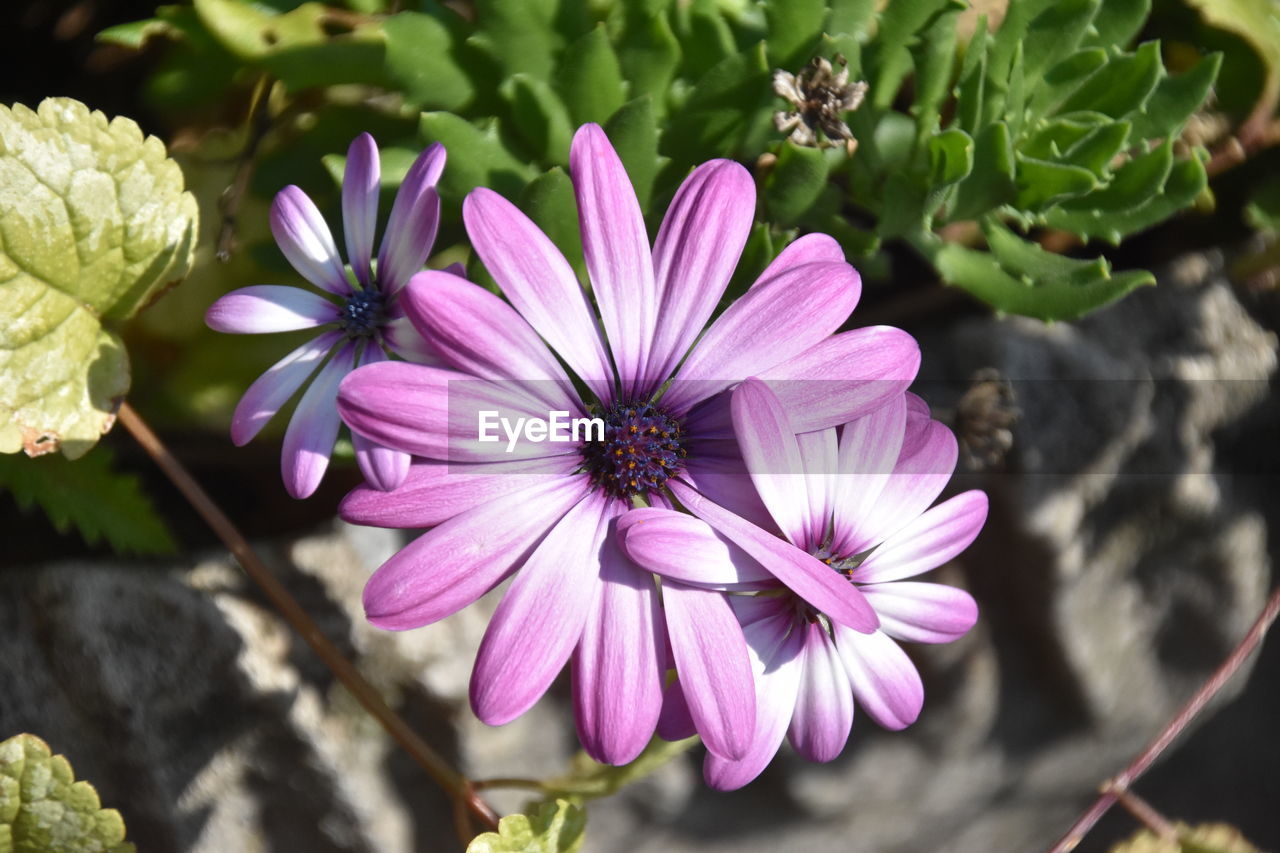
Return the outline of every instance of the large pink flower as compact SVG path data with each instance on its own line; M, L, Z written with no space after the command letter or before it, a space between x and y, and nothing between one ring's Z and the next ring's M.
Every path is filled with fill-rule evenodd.
M673 485L753 516L763 511L746 484L728 416L728 390L750 375L771 383L803 428L822 429L874 410L902 392L919 367L918 347L906 333L881 327L836 334L860 296L860 279L830 237L812 234L791 244L750 288L700 335L725 290L751 228L756 194L748 172L733 161L711 161L694 170L675 196L652 249L624 167L599 126L585 125L574 137L570 160L593 302L553 243L517 207L485 188L466 198L463 217L473 245L508 300L445 273L415 275L404 293L408 316L441 357L445 368L388 362L358 369L343 382L338 396L341 413L354 432L417 457L404 486L391 493L360 487L343 502L343 517L364 524L433 528L386 562L369 581L363 598L369 620L388 629L416 628L458 611L516 572L480 647L471 684L472 707L484 722L502 724L529 709L571 657L578 732L590 755L609 763L634 759L656 729L669 653L681 672L690 706L709 749L729 759L745 754L755 723L755 702L746 644L723 594L673 582L663 586L661 603L653 576L630 561L618 546L616 523L638 504L668 506ZM509 455L500 444L478 442L476 414L487 407L545 420L551 410L601 418L607 426L603 441L521 444ZM770 571L818 609L855 630L872 631L875 617L859 590L808 557L769 565Z
M783 536L777 536L713 504L677 481L671 491L694 515L654 507L630 512L619 523L625 552L640 565L662 576L664 590L673 582L726 592L746 636L756 682L757 715L749 749L737 759L709 753L704 769L708 782L721 790L741 787L762 772L787 734L796 750L809 759L828 762L842 751L850 731L856 700L870 717L887 728L902 729L916 720L924 698L919 674L896 640L935 643L953 641L973 627L978 608L966 591L940 584L905 581L955 557L972 542L987 518L987 497L980 491L967 491L929 509L951 476L958 455L955 439L918 398L908 394L842 427L795 435L784 406L762 381L744 382L732 395L733 420L752 481ZM773 563L787 559L806 561L860 592L876 614L877 629L864 633L801 596L779 588L770 576ZM701 722L681 691L682 678L670 686L660 734L673 740L701 730ZM765 593L734 592L762 587Z
M297 406L286 431L282 456L282 477L291 496L304 499L316 490L327 468L340 424L335 402L339 381L356 366L385 360L388 352L414 360L429 359L422 340L406 319L397 297L402 286L422 267L432 248L439 218L439 198L434 188L445 165L445 149L437 143L424 151L410 169L397 194L374 266L373 253L379 196L380 169L376 142L365 132L350 143L342 190L342 207L348 256L356 281L350 282L331 234L315 204L300 188L290 185L278 193L271 208L270 225L277 244L291 265L322 292L281 285L257 285L236 290L218 299L206 312L206 323L217 331L242 334L278 332L321 327L323 332L284 357L251 385L237 406L231 424L231 436L237 446L248 443L324 363ZM357 459L367 480L389 490L403 482L410 457L354 436Z

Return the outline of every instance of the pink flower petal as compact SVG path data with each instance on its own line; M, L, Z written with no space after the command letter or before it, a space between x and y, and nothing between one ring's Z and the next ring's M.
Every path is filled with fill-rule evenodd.
M988 511L988 499L983 491L971 490L951 498L918 516L887 539L869 555L851 576L857 583L881 583L914 576L938 567L961 553L976 537L985 522Z
M539 459L475 464L418 459L412 462L403 483L391 493L368 485L357 486L345 497L339 507L339 515L350 523L391 528L421 528L432 527L473 508L497 498L547 481L565 479L579 467L580 461L571 455Z
M575 476L533 486L481 505L459 515L422 535L385 562L366 583L363 598L367 619L376 626L390 630L405 630L433 623L469 605L502 580L512 570L520 566L551 526L584 497L590 487L585 478Z
M297 187L290 185L276 195L271 208L269 218L270 226L278 246L292 266L306 279L320 288L340 296L350 295L351 288L328 226L310 198Z
M800 237L785 247L761 274L751 286L753 289L769 282L774 278L795 267L808 263L831 262L846 262L843 250L835 239L825 234L813 233Z
M835 645L842 661L856 701L868 715L880 725L891 730L904 729L916 720L922 707L924 695L922 682L914 665L895 641L882 631L862 634L834 624Z
M567 261L546 235L510 202L488 189L478 188L468 195L463 206L464 222L476 251L513 306L606 405L613 401L613 372L586 296Z
M895 639L913 642L932 643L945 643L958 639L972 628L978 617L978 608L971 595L964 590L940 584L907 581L863 586L862 591L881 619L881 630Z
M877 500L891 477L901 451L907 421L907 404L905 398L899 397L872 413L842 426L840 435L838 473L834 484L833 507L833 551L843 556L852 556L871 543L866 521L874 514Z
M570 154L570 170L577 201L585 262L604 327L616 363L623 397L630 400L637 394L652 393L666 376L654 377L651 383L645 371L654 330L657 301L652 261L645 225L634 189L622 163L602 129L596 124L585 124L575 133Z
M270 285L256 285L232 291L215 301L206 312L205 323L218 332L241 334L271 333L298 330L335 322L339 319L339 307L332 302L313 292L294 287Z
M378 254L378 279L384 293L394 294L423 266L433 246L439 222L440 201L435 188L445 164L446 152L441 143L434 143L421 153L407 173L397 193Z
M293 395L312 374L332 349L343 337L341 332L335 330L321 335L295 349L261 375L247 390L236 407L231 424L231 437L236 446L242 446L252 439Z
M729 442L733 448L732 455L722 455L709 449L712 441L697 440L695 454L686 460L678 475L709 500L769 532L781 532L754 488L735 442Z
M759 375L777 395L797 432L808 432L846 423L876 410L904 392L915 378L921 359L918 344L912 336L893 327L875 326L833 335L783 363L762 371Z
M761 374L800 354L827 338L845 321L858 299L861 287L858 272L844 263L816 263L795 267L738 299L713 323L688 356L662 402L672 414L683 414L695 403L747 377Z
M807 512L804 539L798 543L801 548L812 553L827 542L833 513L839 456L838 437L836 429L826 429L797 435L796 439L805 473L806 500Z
M410 465L410 458L409 454L382 446L354 432L352 436L357 462L367 482L381 491L390 491L397 488L405 481ZM387 360L381 349L372 343L367 343L360 358L362 364L378 363Z
M778 525L793 545L804 546L808 543L806 534L810 512L804 466L795 436L786 412L768 387L757 379L747 379L733 392L731 407L738 443L755 488Z
M366 290L373 285L371 262L377 219L380 183L380 167L377 144L369 133L360 133L349 146L342 187L342 205L344 232L349 261L358 280Z
M600 581L594 585L598 595L589 612L573 662L572 673L575 719L579 737L588 755L603 763L621 765L636 759L654 735L662 705L663 675L668 654L665 623L652 576L634 567L616 545L616 532L610 532L602 547Z
M697 734L697 729L678 679L670 682L664 691L662 709L657 725L657 735L667 741L682 740Z
M727 287L749 235L755 208L755 188L750 176L742 166L729 160L714 160L697 167L682 184L667 211L653 248L653 260L659 298L658 322L649 358L648 376L660 381L670 376L703 329Z
M848 625L855 630L869 632L878 626L878 618L857 588L828 566L809 554L717 506L677 480L667 482L675 495L688 510L724 534L794 592L836 622Z
M719 588L772 581L773 577L740 549L701 520L687 514L656 508L644 508L629 511L618 521L618 530L624 551L641 567L668 578L699 586Z
M593 602L600 573L601 545L614 512L607 512L606 499L592 491L560 519L521 567L491 619L478 652L470 684L470 703L478 719L490 725L501 725L523 714L544 694L575 648Z
M690 713L709 751L734 760L746 754L755 725L755 697L750 663L742 631L723 593L685 585L675 581L663 583L663 603L673 656Z
M756 778L777 752L793 715L804 665L803 639L788 616L749 624L744 630L749 649L754 677L757 712L748 750L737 760L728 760L723 756L708 752L704 764L704 776L709 785L719 790L735 790Z
M327 469L340 424L340 420L335 403L338 385L354 366L355 344L348 343L340 349L324 367L302 397L291 419L284 438L282 454L282 473L286 490L295 498L305 498L314 493Z
M854 714L853 694L841 660L829 635L820 623L810 622L796 628L804 635L804 669L789 729L789 740L796 751L809 760L821 762L831 761L843 751L849 736Z

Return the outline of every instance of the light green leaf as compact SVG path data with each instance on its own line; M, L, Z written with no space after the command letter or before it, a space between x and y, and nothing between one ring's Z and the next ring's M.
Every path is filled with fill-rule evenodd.
M1131 116L1133 123L1133 138L1138 139L1152 139L1177 136L1190 116L1203 104L1211 89L1219 71L1223 57L1222 53L1215 53L1204 57L1191 69L1174 76L1167 76L1161 80L1142 112Z
M701 741L696 736L677 741L667 741L655 736L639 756L629 764L618 766L600 764L581 751L575 756L569 773L562 777L545 782L546 789L555 796L576 799L592 799L611 796L629 784L650 774L660 767L697 745Z
M534 169L510 153L499 137L496 118L481 128L454 114L445 112L424 112L420 119L420 135L424 143L441 142L449 152L449 167L444 171L439 186L442 198L448 203L459 204L468 192L480 185L514 198L535 175Z
M674 4L674 31L682 48L682 77L699 79L708 74L718 65L734 55L737 50L732 31L723 16L716 0L683 0Z
M1274 103L1280 96L1280 14L1277 10L1275 0L1188 0L1189 5L1198 9L1206 22L1213 26L1236 34L1250 44L1262 60L1267 70L1267 76L1261 101Z
M58 532L65 534L74 528L88 545L105 540L116 553L148 555L173 553L176 547L169 532L135 477L114 471L109 448L104 447L74 462L58 456L45 457L37 461L0 455L0 490L9 492L24 512L38 505Z
M974 141L968 134L958 129L949 129L930 138L928 144L928 151L930 163L930 183L933 188L954 184L969 175L973 168L974 160Z
M1106 0L1101 5L1093 21L1091 34L1086 38L1086 45L1106 47L1116 46L1125 47L1140 32L1151 10L1151 0Z
M1105 179L1110 175L1112 162L1124 148L1130 133L1130 125L1126 120L1099 125L1064 151L1061 160L1066 163L1087 169L1100 179Z
M983 107L988 44L990 39L987 28L987 17L983 15L978 18L974 34L966 48L963 61L954 91L956 99L956 123L959 128L971 133L976 133L983 111Z
M1162 190L1173 166L1173 139L1169 138L1160 146L1127 162L1116 171L1111 180L1106 186L1081 198L1064 201L1061 205L1062 210L1096 210L1102 212L1113 212L1130 209L1147 200Z
M517 814L504 817L499 821L499 832L479 835L467 846L467 853L572 853L581 849L585 835L586 813L579 807L565 800L558 800L554 803L543 803L534 815Z
M832 36L849 35L861 38L869 31L876 5L875 0L830 0L830 13L825 30Z
M1092 75L1071 94L1059 108L1059 112L1090 111L1099 112L1120 119L1132 112L1142 110L1164 73L1158 40L1142 44L1133 54L1116 57Z
M1062 60L1048 70L1034 90L1029 101L1029 107L1032 113L1038 115L1051 114L1063 100L1083 84L1087 79L1108 62L1108 56L1105 50L1097 47L1080 51Z
M603 25L599 25L569 46L557 76L557 86L573 120L578 125L589 122L603 123L623 104L626 94L619 63Z
M182 173L156 137L145 137L131 119L106 117L71 99L46 99L36 113L21 105L0 109L0 330L0 453L24 449L33 456L59 449L71 460L85 454L113 424L115 407L129 389L128 360L121 340L111 326L130 317L188 273L196 232L196 202L183 188Z
M825 0L791 0L791 2L765 4L765 12L769 29L768 48L770 62L776 67L796 70L810 59L821 35L827 12Z
M700 80L683 109L671 117L669 129L663 134L662 143L665 152L680 164L691 164L705 159L708 151L731 155L736 153L754 113L774 99L769 83L769 71L763 41L737 54L727 57Z
M912 61L909 49L915 35L930 26L937 17L947 11L966 8L968 4L958 0L899 0L886 4L879 15L879 31L864 53L863 74L871 83L870 102L880 109L888 109L904 79L911 69Z
M120 24L104 29L96 34L95 40L102 42L115 44L134 49L140 49L153 38L167 37L178 38L182 36L183 30L167 20L178 7L170 6L162 6L157 9L157 17L148 19Z
M454 56L456 43L446 24L435 16L413 12L401 12L386 19L383 24L386 41L385 59L388 76L409 103L415 106L455 111L472 99L474 90L469 77Z
M1154 277L1147 271L1128 271L1116 274L1104 269L1092 279L1081 275L1064 275L1037 280L1005 270L992 253L971 249L955 244L946 244L936 251L933 257L936 267L948 283L959 287L1001 311L1034 317L1047 321L1074 319L1116 300L1138 287L1155 284ZM1085 270L1091 262L1076 261Z
M667 10L671 0L665 0L660 10L647 11L641 3L629 3L625 5L626 15L624 30L618 42L618 56L624 79L630 81L632 97L651 96L655 113L663 116L666 112L666 96L680 61L681 48L672 30Z
M1082 195L1099 185L1096 176L1090 171L1081 167L1052 162L1026 156L1018 152L1016 156L1018 193L1015 202L1017 209L1035 211L1060 200Z
M658 152L658 131L651 98L646 95L629 102L619 109L603 127L623 163L631 180L642 210L647 209L655 177L665 158L660 158Z
M469 41L486 53L503 68L507 77L522 72L539 79L549 80L555 63L554 57L563 47L563 40L553 25L558 6L557 0L478 0L475 4L476 33Z
M967 219L974 218L998 206L1012 201L1016 194L1014 153L1007 126L1002 121L986 126L974 141L973 167L968 177L961 181L956 189L951 212L951 219Z
M911 50L912 60L915 69L914 82L914 102L909 110L916 119L918 141L922 142L938 129L940 107L951 83L956 63L956 23L959 12L955 9L948 9L934 19L932 23L921 33L917 43Z
M134 853L134 845L124 842L125 828L121 814L114 809L102 809L96 790L87 782L75 780L71 766L62 755L53 755L47 743L34 735L20 734L0 743L0 853Z
M1101 5L1101 0L1065 0L1049 7L1029 23L1024 42L1024 73L1035 78L1075 50L1083 38Z
M795 224L815 202L825 186L830 169L830 161L828 152L815 148L797 146L789 142L784 142L778 154L778 158L765 183L765 193L769 220L785 228ZM833 150L830 156L842 156Z
M1145 829L1126 841L1118 843L1111 848L1110 853L1261 853L1260 849L1248 841L1238 829L1227 824L1215 823L1192 826L1179 822L1174 824L1177 840L1166 840Z
M1056 161L1062 157L1063 152L1101 126L1108 124L1112 121L1109 117L1100 113L1081 112L1039 122L1019 148L1019 153L1034 158Z
M501 84L500 92L510 105L512 124L532 150L546 162L567 166L574 126L564 103L548 83L520 72Z

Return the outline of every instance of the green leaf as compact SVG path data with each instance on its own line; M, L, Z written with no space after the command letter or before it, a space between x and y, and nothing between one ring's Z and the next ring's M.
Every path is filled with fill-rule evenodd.
M499 137L496 118L482 129L454 114L443 112L424 112L420 119L420 135L425 145L437 141L443 143L449 153L449 167L444 171L439 185L442 198L450 203L459 204L467 193L479 186L485 186L509 197L517 195L534 175L534 170L509 152Z
M1093 21L1090 35L1086 39L1086 44L1090 46L1112 47L1117 46L1124 47L1133 40L1141 30L1151 11L1151 0L1105 0L1101 5Z
M1092 75L1071 94L1059 108L1059 112L1089 111L1100 112L1118 119L1144 107L1164 72L1160 57L1158 40L1143 43L1134 53L1113 59Z
M1214 27L1236 34L1249 43L1263 62L1267 70L1266 80L1260 101L1273 103L1280 95L1280 15L1277 11L1274 0L1188 0L1189 5L1198 9L1205 21Z
M386 19L383 24L386 41L385 59L388 76L408 102L416 106L454 111L465 105L475 95L470 79L455 57L456 42L445 23L435 16L414 12L401 12Z
M1132 116L1133 126L1133 138L1138 139L1152 139L1177 136L1189 118L1205 101L1217 77L1223 58L1222 53L1215 53L1204 57L1191 69L1177 75L1167 76L1162 79L1148 101L1144 110Z
M784 142L778 154L778 158L765 183L765 193L769 220L783 227L791 227L809 210L825 187L830 169L830 160L827 152L816 148L797 146L789 142ZM833 151L831 156L842 156Z
M94 545L103 540L117 553L147 555L174 553L176 546L167 528L134 476L114 472L109 448L104 447L74 463L57 455L35 460L0 455L0 490L11 492L20 510L27 511L38 505L59 533L68 533L73 527L87 544Z
M512 124L534 153L546 162L567 166L574 125L564 103L548 83L520 72L505 81L500 88L500 92L510 105Z
M917 126L917 139L922 142L938 129L940 107L950 85L956 62L956 23L959 12L954 9L948 9L936 17L922 33L916 45L911 49L912 61L915 69L914 84L914 102L909 110L915 118Z
M1090 261L1075 259L1045 250L1035 243L1023 239L991 218L983 222L983 231L992 254L1004 270L1038 286L1051 282L1062 281L1074 284L1083 284L1108 274L1109 266L1105 258L1100 257Z
M698 79L712 72L714 68L734 55L737 49L732 32L715 0L683 0L674 4L674 30L682 49L682 76Z
M876 5L875 0L829 0L830 12L825 31L832 36L850 35L860 39L866 36L872 23Z
M900 171L890 173L885 184L884 196L877 232L882 239L898 237L913 239L922 237L927 230L927 220L930 198L929 188L916 178Z
M102 809L96 790L87 782L75 780L71 766L62 755L53 755L46 742L31 734L19 734L0 743L0 851L20 853L134 853L134 845L124 842L125 826L120 813L114 809Z
M791 2L765 4L765 11L769 31L768 44L769 58L772 66L795 70L811 59L822 32L827 13L825 0L791 0Z
M581 849L585 836L586 812L579 807L565 800L558 800L553 803L543 803L533 815L517 814L500 818L498 833L485 833L473 839L467 848L467 853L572 853Z
M1127 210L1147 200L1162 190L1173 166L1173 139L1169 138L1160 146L1127 162L1117 170L1107 185L1083 197L1064 201L1061 205L1062 210L1097 210L1101 213Z
M1099 0L1063 0L1040 13L1029 23L1024 42L1024 73L1031 77L1036 77L1075 50L1083 38L1101 5L1105 5Z
M624 104L603 127L623 163L631 180L642 210L647 210L654 181L663 160L658 155L658 132L651 98L646 95Z
M966 133L957 129L949 129L931 137L928 143L928 151L930 163L930 184L935 188L956 183L970 174L974 164L974 140Z
M1273 234L1280 233L1280 175L1273 173L1254 191L1244 212L1246 222L1255 229Z
M183 175L157 138L144 136L131 119L106 117L71 99L46 99L36 113L21 105L0 109L0 309L0 453L24 449L33 456L59 449L71 460L86 453L113 423L115 407L129 389L129 368L123 344L111 326L129 318L188 273L196 234L196 202L183 188Z
M655 112L659 115L666 114L666 96L682 55L680 46L672 30L667 11L671 0L664 0L662 8L651 12L638 2L625 4L626 16L623 33L618 41L618 56L624 79L630 82L632 97L651 95Z
M1147 271L1134 271L1112 274L1103 262L1100 268L1096 262L1061 260L1079 267L1060 267L1057 262L1037 258L1038 247L1020 249L1004 246L1006 257L1017 262L1024 269L1038 269L1047 274L1038 280L1021 271L1014 273L1007 271L993 253L971 249L955 244L944 244L933 256L936 267L948 283L961 288L1001 311L1034 317L1047 321L1074 319L1115 301L1139 286L1153 285L1156 279Z
M1080 51L1062 60L1048 70L1033 91L1029 103L1029 108L1033 114L1042 115L1053 113L1057 107L1092 75L1109 62L1105 49L1093 48Z
M1068 148L1062 155L1062 161L1089 170L1100 179L1104 179L1110 175L1112 162L1124 148L1130 134L1130 123L1123 121L1102 124L1095 128Z
M580 280L586 281L585 268L576 201L571 180L562 169L556 167L537 177L526 186L519 199L519 206L547 235L565 256L578 273Z
M554 58L564 43L553 24L558 5L557 0L475 0L476 34L470 39L471 43L482 50L501 66L507 77L522 72L541 80L549 80L555 64Z
M967 8L967 4L959 0L897 0L885 5L879 16L879 31L864 53L863 74L871 83L870 102L879 109L888 109L913 64L909 48L915 35L930 26L937 17L947 11Z
M639 756L629 764L616 766L597 763L584 752L577 752L568 774L545 782L545 787L553 796L581 800L586 800L611 796L631 783L648 775L699 743L697 736L678 741L667 741L655 736Z
M590 122L604 123L625 101L626 90L622 79L620 66L603 25L597 27L569 46L557 77L558 87L576 125Z
M1037 210L1058 201L1087 193L1098 185L1098 180L1092 172L1082 167L1051 162L1026 156L1019 152L1015 154L1017 165L1016 179L1018 190L1015 205L1021 210Z
M1026 156L1055 161L1062 157L1063 152L1101 126L1111 123L1111 118L1100 113L1081 112L1040 121L1029 134L1028 138L1019 146L1019 153Z
M157 9L157 17L148 19L120 24L104 29L96 34L95 40L106 43L115 44L133 49L141 49L150 39L163 37L181 38L184 31L165 18L165 12L170 12L177 7L164 6Z
M1261 853L1260 849L1248 841L1237 828L1224 823L1210 823L1191 826L1178 821L1174 826L1177 840L1168 840L1156 835L1149 830L1142 830L1126 841L1118 843L1110 848L1110 853Z
M1124 237L1153 226L1192 204L1207 186L1203 152L1198 152L1197 156L1175 163L1160 193L1129 209L1116 211L1052 209L1040 214L1039 221L1046 225L1071 231L1082 236L1100 238L1117 245Z
M987 53L989 41L986 15L981 15L978 20L974 34L965 50L965 54L954 91L956 99L956 124L962 129L970 133L976 133L982 116L986 73Z
M671 117L669 129L663 134L662 143L665 152L681 165L703 161L709 152L730 155L736 154L755 113L773 100L764 46L762 42L723 60L700 80L683 109Z
M1012 201L1016 194L1014 153L1007 125L1001 121L987 126L974 141L973 167L968 177L961 181L956 190L950 215L953 220L974 218L998 206Z

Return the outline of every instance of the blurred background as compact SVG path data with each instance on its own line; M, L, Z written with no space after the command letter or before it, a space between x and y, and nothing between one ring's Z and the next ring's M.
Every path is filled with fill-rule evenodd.
M964 453L951 491L982 487L992 495L992 519L974 546L938 575L973 591L983 613L977 629L955 645L910 649L926 678L926 710L912 729L891 734L859 719L844 755L827 766L805 763L784 751L754 784L728 795L700 782L700 748L589 810L588 851L1028 851L1046 849L1241 639L1271 591L1280 532L1277 366L1280 164L1271 87L1280 55L1280 5L1268 0L1213 3L1156 1L1131 43L1155 40L1171 73L1220 50L1222 65L1210 100L1187 121L1179 144L1210 152L1210 186L1185 210L1110 247L1037 225L1031 237L1046 249L1152 272L1157 281L1079 319L1052 323L999 310L944 282L918 246L865 224L884 214L838 203L833 214L876 233L873 245L840 235L865 282L851 325L896 324L920 338L925 355L917 389L957 431ZM0 739L24 730L40 735L125 816L131 840L143 851L444 851L458 849L446 798L389 741L281 620L129 436L117 428L84 461L0 457ZM297 280L270 240L265 215L273 193L292 182L317 199L336 227L338 157L358 131L369 130L402 170L429 134L417 119L420 107L476 117L519 112L496 94L510 68L472 76L461 96L456 79L378 80L357 55L335 58L330 79L244 58L195 24L190 8L132 0L19 0L5 6L0 102L34 105L47 96L73 97L111 116L125 114L168 143L201 207L201 242L192 276L124 330L134 371L130 400L252 540L312 615L433 745L474 778L555 775L576 750L566 681L512 725L492 730L474 720L465 701L470 667L495 597L434 627L394 636L365 625L359 599L364 580L407 534L350 527L335 519L336 501L360 479L348 446L313 499L290 500L277 474L284 417L244 449L228 439L229 414L248 383L297 343L286 336L230 337L204 328L204 308L233 287ZM1274 640L1135 790L1172 820L1231 823L1261 849L1280 849L1280 643ZM476 6L353 0L321 17L322 39L347 40L381 14L411 10L465 27ZM765 188L782 138L766 121L725 152L752 168ZM457 212L461 185L445 194L446 222L431 267L467 259ZM647 214L653 231L687 155L665 145ZM1107 851L1139 826L1116 808L1078 849ZM746 41L752 3L677 4L719 8L731 40ZM585 26L670 5L584 3ZM1248 37L1221 21L1259 13L1272 29ZM1239 131L1271 97L1263 135L1239 144ZM172 30L130 28L105 41L99 32L159 15ZM659 128L678 127L682 65ZM760 116L782 108L765 79L753 102ZM910 110L911 80L881 112ZM520 808L523 795L494 791L500 810ZM62 497L40 497L29 465ZM275 15L298 5L270 0L253 8ZM758 271L778 244L743 259ZM806 231L816 206L789 224ZM996 21L1005 7L976 3Z

